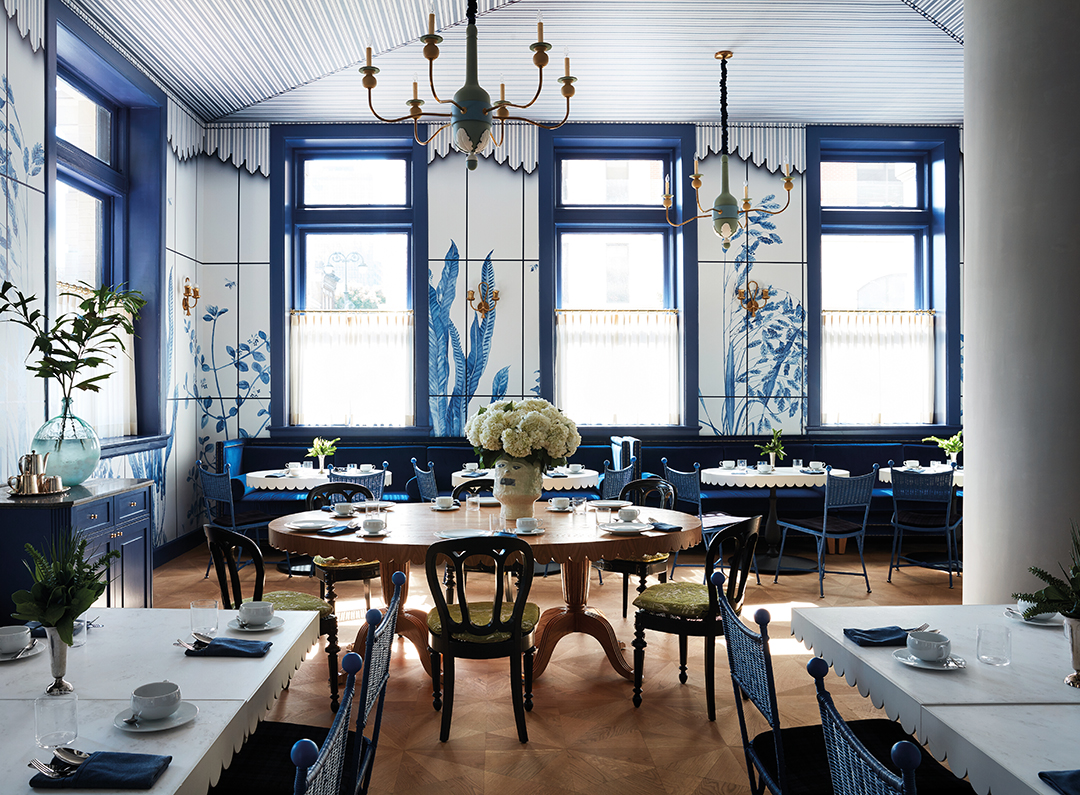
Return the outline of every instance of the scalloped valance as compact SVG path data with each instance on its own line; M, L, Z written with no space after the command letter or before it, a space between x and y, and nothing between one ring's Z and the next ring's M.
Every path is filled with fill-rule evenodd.
M16 25L22 38L26 39L35 53L44 46L45 6L45 0L4 0L5 8L8 17L15 19Z
M507 122L505 126L505 138L499 147L489 147L479 154L485 157L494 158L497 163L509 165L514 171L522 167L526 173L532 173L536 168L538 157L538 128L531 124L518 122ZM447 128L438 133L433 140L428 143L428 163L433 162L436 157L445 157L455 151L452 145L451 130ZM428 125L427 137L433 134L438 126ZM493 130L494 135L498 135L500 125L496 125Z

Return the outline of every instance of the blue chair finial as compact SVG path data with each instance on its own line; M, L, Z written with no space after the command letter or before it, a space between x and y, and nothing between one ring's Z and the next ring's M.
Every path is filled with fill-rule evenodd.
M290 757L293 763L299 768L309 768L314 764L317 759L319 751L318 747L311 739L301 739L294 744L290 753Z

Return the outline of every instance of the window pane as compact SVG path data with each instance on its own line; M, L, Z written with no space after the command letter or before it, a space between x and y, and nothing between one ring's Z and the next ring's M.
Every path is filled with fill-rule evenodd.
M83 282L97 287L104 269L104 203L101 199L58 180L56 184L56 203L57 281L73 285Z
M111 164L112 115L108 109L86 96L61 78L57 78L57 121L56 132L57 136L107 164Z
M822 309L916 309L915 273L916 234L900 235L822 235Z
M408 309L408 234L308 234L305 238L306 309L356 310L361 309L398 310Z
M597 308L664 308L664 236L660 234L586 234L562 234L560 278L561 307L572 309Z
M917 192L917 164L906 162L886 162L878 163L856 162L821 162L821 198L823 207L919 207Z
M584 205L625 205L662 206L663 172L663 160L589 160L570 159L562 161L561 180L561 203Z
M303 205L341 206L402 205L407 204L407 165L405 160L399 159L312 159L304 161L304 188Z

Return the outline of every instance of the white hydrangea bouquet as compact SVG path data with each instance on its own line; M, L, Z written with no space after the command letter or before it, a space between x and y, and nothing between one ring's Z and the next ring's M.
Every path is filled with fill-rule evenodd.
M499 456L506 455L545 467L565 464L567 458L575 453L581 441L576 424L548 401L538 398L530 398L521 401L499 400L479 409L468 421L465 431L466 438L473 445L483 468L491 467Z

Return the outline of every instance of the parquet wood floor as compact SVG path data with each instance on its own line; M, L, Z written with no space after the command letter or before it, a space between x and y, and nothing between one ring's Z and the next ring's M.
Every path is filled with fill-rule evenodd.
M643 704L635 710L631 702L632 684L613 673L595 639L575 635L561 640L544 675L534 683L534 710L526 716L530 741L525 747L517 741L509 695L508 661L458 661L452 733L447 744L438 741L440 715L431 708L431 684L411 644L397 640L371 791L407 795L436 792L449 794L580 793L591 795L742 793L749 791L725 652L717 651L717 721L710 724L705 713L701 639L690 639L687 685L678 682L678 650L676 637L647 632ZM758 607L767 607L772 615L771 633L778 697L785 726L819 722L812 681L804 669L810 653L789 635L791 606L950 604L962 602L962 577L950 591L945 572L906 567L887 584L888 552L881 540L869 540L867 560L873 593L867 595L862 577L826 575L824 600L818 598L816 575L782 576L774 586L771 576L748 586L744 615L749 621ZM268 719L329 726L325 655L316 646L268 715ZM198 548L155 570L156 607L186 607L191 599L217 597L217 581L203 578L208 555ZM621 577L609 575L601 586L593 572L589 603L605 611L630 657L633 634L633 607L627 619L621 619ZM364 610L362 583L344 583L340 589L343 646L353 638ZM885 716L842 680L833 676L828 684L842 713L849 719ZM562 604L559 577L535 578L530 599L544 607ZM285 588L318 593L318 581L268 572L268 590ZM426 610L432 606L422 571L413 568L408 605ZM831 556L830 568L858 567L853 545L845 556ZM699 580L701 568L678 568L677 580ZM811 555L810 547L796 548L795 554ZM376 581L374 605L381 605ZM679 561L702 560L683 554Z

